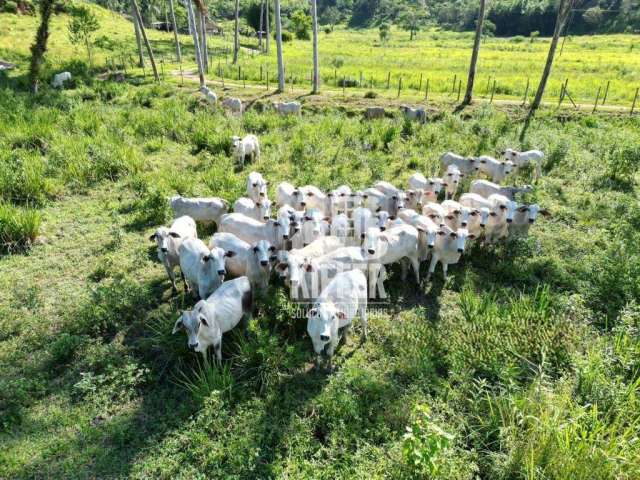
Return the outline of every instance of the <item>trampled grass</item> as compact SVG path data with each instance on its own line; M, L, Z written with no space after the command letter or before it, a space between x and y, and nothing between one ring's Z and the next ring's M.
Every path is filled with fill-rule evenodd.
M256 89L230 88L224 94L243 96L252 106L241 119L207 105L192 85L154 84L137 77L129 84L78 77L78 87L58 93L46 88L35 98L15 88L0 89L0 242L9 231L15 244L0 256L0 478L255 478L624 479L640 478L639 407L640 373L640 210L638 204L640 126L638 116L540 111L522 144L518 141L523 111L479 106L459 115L433 108L425 125L405 123L399 115L366 123L351 100L338 107L308 97L302 118L280 118L267 107L272 97ZM279 180L328 188L344 183L360 188L383 178L401 186L415 170L435 174L443 150L489 155L512 146L545 150L544 174L529 198L550 209L552 216L533 225L529 239L509 241L492 249L472 249L443 283L439 272L426 288L400 282L399 268L391 271L389 304L370 315L369 340L360 346L358 331L338 350L334 374L312 372L313 355L304 320L293 318L296 308L281 285L273 285L258 305L246 339L237 331L224 337L224 368L219 371L188 350L184 336L170 334L179 312L194 304L182 291L174 295L148 235L169 219L166 198L171 195L217 195L232 201L243 193L247 173L255 168L270 181L271 197ZM237 170L230 155L230 135L252 132L261 138L262 159ZM69 61L72 51L61 36L64 25L58 17L52 44L52 72ZM1 36L2 55L21 62L27 47ZM529 182L526 172L512 182ZM115 37L130 35L114 26ZM153 32L158 47L164 37Z

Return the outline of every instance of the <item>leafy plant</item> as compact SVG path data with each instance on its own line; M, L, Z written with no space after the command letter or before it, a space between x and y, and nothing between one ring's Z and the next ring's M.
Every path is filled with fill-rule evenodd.
M71 20L69 24L69 39L72 44L84 44L87 50L89 64L92 68L92 38L95 32L99 30L100 25L96 16L88 7L82 6L77 6L71 12Z

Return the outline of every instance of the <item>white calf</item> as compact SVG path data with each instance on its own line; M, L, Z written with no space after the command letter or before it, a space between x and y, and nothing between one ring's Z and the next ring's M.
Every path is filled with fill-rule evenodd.
M435 243L439 226L436 222L425 216L419 214L415 211L410 209L404 209L399 212L399 217L403 222L416 228L419 234L419 240L420 260L423 260L427 258L430 250L434 248Z
M444 224L448 214L441 204L433 202L429 202L423 206L422 210L422 214L430 219L438 225Z
M276 204L280 207L285 205L289 205L295 209L293 210L304 210L307 203L307 199L303 191L300 189L287 182L282 182L277 186L276 195Z
M230 110L234 114L242 115L243 111L243 105L241 100L237 98L229 97L231 98L225 98L222 102L222 106Z
M249 134L242 138L235 136L232 137L232 141L235 155L240 165L244 167L245 158L250 155L251 161L260 160L260 147L258 138L254 135Z
M521 187L511 186L502 186L484 179L473 180L470 186L470 192L478 194L487 199L491 194L498 194L503 195L511 200L515 200L515 195L519 193L529 193L533 191L533 186L529 185L525 185Z
M446 226L440 227L432 254L427 277L427 281L431 278L438 263L442 263L444 281L447 279L447 273L449 264L457 264L461 256L464 251L466 240L475 238L475 236L468 233L467 229L461 229L453 230Z
M215 292L205 300L199 301L191 311L184 311L174 325L173 335L183 328L187 334L189 348L197 352L201 352L206 360L206 352L209 346L213 347L217 361L221 362L221 349L222 335L231 330L244 318L245 327L251 315L252 303L252 294L250 282L245 276L226 282Z
M231 213L222 217L219 227L219 231L232 233L242 240L250 244L254 244L261 240L265 240L279 249L284 248L285 241L288 240L290 232L290 221L286 216L278 220L270 219L264 223L239 213Z
M323 213L318 209L312 208L306 210L302 225L299 239L294 246L296 248L303 248L315 240L324 236L328 233L329 228L328 217L325 217Z
M512 223L508 225L508 229L509 235L524 237L528 235L529 228L536 220L539 213L546 216L549 215L548 211L540 208L538 204L531 204L529 205L522 205L517 208Z
M65 82L70 81L71 81L72 77L71 73L67 71L66 71L54 75L54 77L52 81L52 87L55 88L61 88L63 87Z
M455 230L458 228L467 228L472 209L462 205L458 202L451 200L445 200L441 205L446 212L445 223L451 228Z
M259 172L251 172L248 177L247 182L247 196L255 202L259 201L263 198L267 198L267 183Z
M367 281L365 276L362 272L355 270L338 274L326 287L322 292L313 308L308 314L307 330L311 339L316 355L316 368L320 368L321 358L324 354L328 359L328 369L332 370L332 358L341 338L347 336L354 317L359 313L363 328L362 339L367 340Z
M330 231L330 235L343 239L346 245L349 238L351 238L351 234L350 221L348 217L345 213L341 213L334 216L331 220Z
M435 177L425 178L421 173L415 173L409 178L408 182L409 188L414 190L420 193L419 203L423 205L428 202L433 202L437 201L437 198L445 183L444 179Z
M187 215L197 221L205 223L213 222L219 224L221 216L227 213L229 205L227 201L216 197L200 198L188 198L179 196L175 196L170 199L170 205L173 211L175 217Z
M195 221L191 218L187 216L183 216L174 220L170 228L162 227L158 228L155 233L150 236L150 240L157 242L157 252L158 258L163 265L171 281L173 290L176 290L175 276L174 271L175 267L180 265L179 248L183 241L189 238L197 238L197 234ZM183 280L185 276L181 273Z
M404 105L399 108L403 112L405 119L412 121L417 121L421 123L426 123L426 110L422 107L414 108Z
M443 154L440 161L445 171L450 165L454 165L458 167L461 172L465 174L472 174L479 170L479 160L475 157L464 157L459 155L452 152L448 152Z
M227 257L225 264L227 273L234 277L246 276L254 289L266 289L270 275L272 262L276 260L276 251L275 247L265 240L261 240L254 244L253 246L230 233L216 233L210 240L210 248L219 247L226 251L234 252L236 254L231 257Z
M247 216L263 222L267 221L271 216L271 201L266 198L262 198L260 201L256 202L246 197L241 197L233 204L233 213L241 213Z
M205 86L204 86L200 88L200 92L204 95L206 100L211 104L215 105L217 102L217 94Z
M491 177L493 182L501 182L513 169L513 163L510 161L500 161L488 156L482 156L478 158L479 166L479 170Z
M544 157L544 153L539 150L535 150L520 152L512 149L508 149L503 152L504 159L513 162L517 170L529 164L533 164L535 173L533 178L539 178L541 175L541 168Z
M301 114L302 107L300 103L296 101L290 102L273 102L273 106L277 113L281 115L295 115L300 116Z
M180 267L186 279L187 283L192 290L197 289L200 298L205 299L219 287L222 283L226 274L224 258L228 256L233 256L234 252L226 252L219 248L209 249L200 239L186 239L181 245L179 249Z
M445 182L445 199L453 199L458 189L461 179L464 175L457 166L453 165L447 166L447 170L444 175Z
M363 249L365 250L369 264L374 266L387 265L394 263L405 258L407 258L412 265L417 282L419 282L419 258L420 254L418 246L419 236L417 229L409 225L404 225L391 228L383 232L376 228L370 228L366 231ZM402 279L406 279L406 265L403 261Z

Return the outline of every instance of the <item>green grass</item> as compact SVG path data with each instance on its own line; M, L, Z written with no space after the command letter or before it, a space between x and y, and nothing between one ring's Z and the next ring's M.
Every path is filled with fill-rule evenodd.
M0 91L0 478L248 478L635 479L640 477L640 404L640 210L638 206L640 119L626 115L590 115L542 110L532 123L522 144L518 140L524 111L477 105L460 116L432 106L427 125L405 124L399 115L370 122L361 121L359 97L336 107L329 96L307 100L302 118L282 118L261 108L274 98L258 89L231 88L225 92L254 102L241 120L209 107L190 85L180 88L170 82L154 85L138 77L122 84L79 75L76 88L32 97L12 87ZM346 182L358 189L383 178L402 186L415 170L435 174L443 150L492 154L510 146L545 150L544 175L527 199L547 207L553 215L531 227L531 237L469 252L444 284L439 273L424 289L401 284L399 269L393 269L389 282L390 306L370 314L369 340L360 346L358 331L337 351L337 370L331 376L312 371L314 357L304 321L291 318L295 309L282 286L274 286L260 299L246 339L239 331L225 335L221 370L189 351L183 335L171 335L176 317L194 301L181 292L174 294L147 236L170 217L165 199L171 195L217 195L231 201L242 194L249 169L260 171L274 188L282 180L330 188ZM261 160L238 172L229 154L231 135L251 132L261 137ZM10 35L0 35L0 55L21 62L27 50L16 32L34 19L10 16ZM62 18L56 18L48 70L54 71L75 56L64 40ZM130 38L114 15L113 38ZM529 182L526 172L512 182ZM158 47L165 36L153 32Z
M364 123L348 109L316 106L317 112L295 119L258 111L261 100L240 120L208 107L196 93L168 85L126 85L106 83L33 99L20 92L2 95L0 153L6 209L37 208L43 241L20 253L0 257L0 303L0 476L11 478L64 477L355 478L524 478L631 479L640 476L640 453L637 441L640 343L638 339L640 267L637 202L639 119L610 116L556 116L544 112L534 121L523 144L518 143L520 113L477 107L464 118L440 111L425 126L405 125L399 117ZM530 198L551 209L553 217L534 226L531 238L468 254L445 285L439 276L424 290L401 285L395 270L389 283L393 303L370 317L370 340L360 347L357 333L337 352L337 371L329 376L312 372L313 352L302 321L291 319L294 308L282 287L271 287L268 298L260 300L247 339L237 333L224 337L225 368L219 370L188 351L183 335L170 335L177 313L194 302L181 293L174 295L147 236L168 218L165 198L171 194L219 195L231 201L242 193L248 169L236 172L228 151L230 135L249 131L260 135L264 156L249 168L261 171L274 189L279 181L314 182L325 189L346 182L358 188L384 178L402 185L415 169L434 174L442 150L491 154L507 146L537 147L548 153L543 177ZM20 167L40 164L37 176ZM37 183L27 189L24 178Z
M404 98L416 101L423 98L428 78L431 99L455 100L458 93L453 79L463 79L463 94L473 38L473 32L457 33L431 30L419 33L417 41L409 41L407 32L392 28L391 41L381 46L376 29L351 30L339 27L332 33L320 32L321 77L325 90L341 90L340 83L344 77L363 82L360 88L348 88L359 95L372 88L387 97L396 97L401 76ZM575 101L593 105L598 88L602 86L601 101L607 82L611 82L607 96L607 104L630 107L636 87L640 85L640 60L635 51L639 46L638 35L569 36L555 63L546 92L546 101L557 102L562 84L568 77L570 94ZM533 97L547 55L549 38L533 39L509 38L487 38L482 43L475 90L477 97L489 98L496 80L495 99L522 101L529 78L528 97ZM95 53L95 64L104 66L107 60L120 64L136 57L132 25L117 14L94 6L102 26L96 37L101 39ZM0 38L0 58L18 62L22 72L26 71L29 45L37 24L37 18L0 14L0 20L6 27ZM241 75L251 82L265 85L268 70L272 88L276 83L275 42L269 56L256 54L257 39L243 37L240 59ZM54 16L50 45L48 73L73 67L72 59L85 59L85 52L69 43L67 29L68 17ZM311 42L294 40L284 45L287 84L291 81L299 88L310 88L311 58ZM210 41L212 60L209 79L239 82L237 66L231 65L232 24L225 24L226 37L213 36ZM149 29L149 33L155 53L166 62L164 66L166 76L179 71L179 66L174 63L173 35ZM185 48L184 71L195 71L191 37L182 34L181 41ZM134 69L129 63L126 73L142 76L142 69ZM390 73L390 86L387 90L387 78ZM147 65L146 74L151 74Z

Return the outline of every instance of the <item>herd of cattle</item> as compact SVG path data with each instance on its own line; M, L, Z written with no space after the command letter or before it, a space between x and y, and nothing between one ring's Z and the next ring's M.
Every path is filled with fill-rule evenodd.
M267 195L267 183L260 173L252 172L248 175L246 196L238 199L229 213L229 204L221 198L188 198L177 196L169 199L175 218L171 226L158 228L150 238L157 243L159 258L176 290L175 268L179 267L185 289L194 291L200 299L192 310L184 311L174 325L173 334L182 329L187 333L189 349L205 354L210 345L220 361L222 335L251 316L254 292L265 289L272 277L280 277L289 288L292 298L311 303L307 326L319 364L323 355L327 357L331 369L331 358L341 338L346 335L354 317L359 313L366 338L367 299L375 296L386 279L385 266L401 263L403 281L410 265L419 284L420 280L420 263L430 258L426 282L432 276L438 263L442 265L445 280L449 265L457 263L470 241L488 245L510 235L525 236L539 214L549 214L536 204L520 204L515 195L534 189L529 185L518 187L499 184L509 173L531 163L537 177L543 156L541 151L522 152L506 150L502 161L487 156L465 157L449 152L441 157L443 177L427 178L418 172L411 176L405 190L383 180L364 190L355 191L345 184L327 193L312 185L297 187L285 181L276 186L274 204ZM236 154L259 153L258 139L253 135L243 139L235 138ZM216 223L217 231L207 244L197 237L196 222ZM456 198L462 179L484 172L491 180L475 179L470 182L470 191Z

